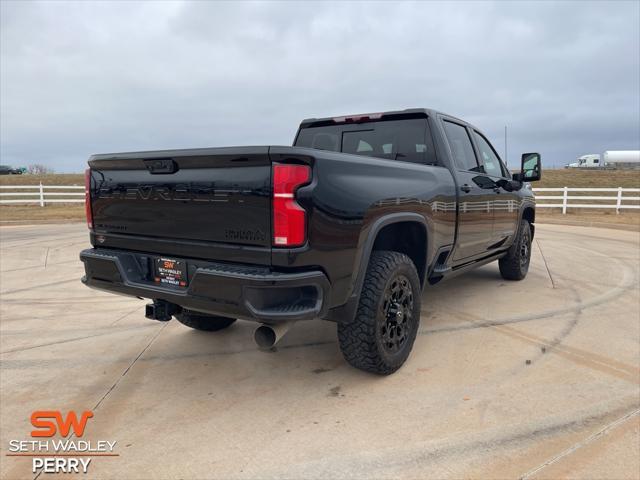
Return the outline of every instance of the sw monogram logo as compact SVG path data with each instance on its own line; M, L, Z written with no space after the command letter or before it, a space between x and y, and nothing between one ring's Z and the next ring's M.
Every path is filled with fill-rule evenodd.
M93 417L93 412L89 411L84 411L79 419L74 411L68 411L66 418L63 418L61 411L48 411L34 411L31 416L31 424L37 429L31 431L31 437L53 437L58 431L63 437L67 437L72 429L76 437L82 438L88 419Z

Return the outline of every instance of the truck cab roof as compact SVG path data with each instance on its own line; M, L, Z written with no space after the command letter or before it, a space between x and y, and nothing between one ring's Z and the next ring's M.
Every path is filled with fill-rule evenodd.
M433 109L423 108L412 108L401 110L359 114L343 115L334 117L312 118L303 119L300 124L300 128L306 128L314 126L319 126L338 123L356 123L365 122L373 120L379 120L384 117L398 118L417 117L426 117L440 115L446 116L455 120L463 124L473 126L467 122L454 116Z

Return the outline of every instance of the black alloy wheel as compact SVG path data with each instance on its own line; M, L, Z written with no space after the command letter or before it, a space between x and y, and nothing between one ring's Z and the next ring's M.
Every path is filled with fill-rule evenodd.
M398 275L391 279L384 294L383 301L381 305L383 320L380 326L379 332L382 345L390 354L395 354L402 348L407 340L413 321L413 292L411 284L406 276L402 275Z

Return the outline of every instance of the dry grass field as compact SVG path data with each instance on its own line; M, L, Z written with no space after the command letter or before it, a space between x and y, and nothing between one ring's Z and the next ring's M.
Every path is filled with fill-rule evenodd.
M37 185L41 182L45 185L57 185L84 186L84 174L57 174L35 175L25 175L4 175L0 176L0 185Z
M592 188L615 188L619 187L628 188L640 188L640 170L593 170L561 169L543 169L542 179L535 183L534 187L539 188L573 187Z
M586 170L548 169L543 172L543 179L534 186L543 188L572 187L595 188L613 188L621 186L627 188L640 188L640 170L631 171L601 170ZM602 226L619 226L623 228L640 229L640 210L628 210L616 215L615 210L569 209L567 215L562 215L560 209L545 209L539 208L537 215L538 222ZM84 208L81 204L58 205L42 207L35 205L0 205L0 223L37 223L51 221L57 222L84 221ZM41 182L45 185L84 185L83 174L52 174L50 175L20 175L0 176L0 185L37 185Z
M61 204L49 205L42 207L36 204L26 205L0 205L0 224L19 224L48 223L52 222L61 223L85 221L85 213L84 204Z
M37 204L17 205L0 205L0 224L27 224L32 223L85 221L84 205L76 203L71 204L57 204L41 207ZM49 174L45 175L0 175L0 185L37 185L41 182L46 185L84 186L84 174Z
M534 184L534 188L559 188L563 187L586 188L640 188L640 170L589 170L561 169L553 170L549 169L543 171L542 179ZM563 215L560 208L539 208L536 213L537 221L543 223L550 223L595 226L614 226L627 229L640 230L640 210L621 210L621 214L616 214L615 209L583 209L569 208L566 215ZM572 192L571 195L579 196L584 195L598 195L597 193L589 192L582 193ZM537 195L553 195L558 194L553 192L541 192ZM540 200L539 203L558 203L550 200ZM582 203L611 203L611 201L605 202L590 201ZM628 196L640 196L640 193L635 193ZM628 204L638 204L638 202L628 202ZM615 196L615 193L609 193L608 196Z

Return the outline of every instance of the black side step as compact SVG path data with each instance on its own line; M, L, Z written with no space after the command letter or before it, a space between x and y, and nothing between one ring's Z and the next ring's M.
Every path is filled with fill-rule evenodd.
M451 271L452 269L451 267L445 264L436 264L432 272L432 276L436 276L445 274Z
M447 246L440 249L436 258L436 263L431 272L429 276L429 283L433 285L433 284L437 283L447 274L453 270L447 263L448 258L452 250L450 246Z

